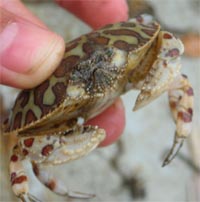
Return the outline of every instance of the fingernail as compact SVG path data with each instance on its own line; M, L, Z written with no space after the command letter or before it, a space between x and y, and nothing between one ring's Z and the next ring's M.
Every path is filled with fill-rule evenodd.
M24 74L33 72L40 68L47 68L48 73L48 68L52 68L53 63L51 58L51 64L49 64L48 57L54 57L56 61L60 57L64 45L63 41L61 37L51 32L46 29L32 23L22 18L11 13L4 9L0 8L1 16L0 24L2 25L0 31L0 44L1 42L0 51L0 62L3 67L15 72Z

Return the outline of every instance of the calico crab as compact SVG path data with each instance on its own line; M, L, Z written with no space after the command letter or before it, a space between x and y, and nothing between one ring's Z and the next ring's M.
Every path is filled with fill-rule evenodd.
M32 164L33 172L40 182L54 192L61 195L66 196L87 198L93 195L70 191L59 181L50 174L43 170L45 166L65 163L79 158L87 154L99 145L106 135L105 131L97 126L85 125L84 123L100 113L113 103L118 97L129 90L133 89L140 90L134 109L135 111L149 103L166 91L168 91L169 97L169 104L176 126L176 130L172 147L164 162L164 165L168 164L175 156L182 145L185 138L191 133L191 129L193 109L193 90L186 76L180 73L181 64L180 57L184 50L183 43L172 34L166 31L162 31L159 24L147 15L141 15L127 22L122 22L106 26L98 30L82 36L66 44L66 48L63 60L52 75L46 80L38 86L32 89L24 90L19 94L13 107L11 113L4 126L4 133L11 135L15 133L18 138L15 145L12 150L10 161L10 168L11 184L15 195L24 202L29 201L38 201L35 197L30 194L28 190L28 178L26 173L22 164L25 159L29 159Z

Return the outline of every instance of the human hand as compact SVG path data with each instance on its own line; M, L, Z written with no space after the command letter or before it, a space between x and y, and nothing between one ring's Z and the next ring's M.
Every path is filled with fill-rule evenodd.
M30 88L36 86L47 78L56 68L63 56L65 46L62 38L49 30L41 21L31 14L19 0L12 1L2 0L0 2L0 11L1 15L0 24L0 83L10 86L20 88ZM68 10L84 21L93 28L96 29L106 24L127 20L128 16L127 6L125 0L107 0L86 2L83 0L72 1L60 0L56 0L60 5ZM120 136L124 128L125 122L124 109L121 101L119 98L114 104L101 114L88 122L93 125L98 125L106 130L107 136L105 140L100 144L103 146L110 144Z

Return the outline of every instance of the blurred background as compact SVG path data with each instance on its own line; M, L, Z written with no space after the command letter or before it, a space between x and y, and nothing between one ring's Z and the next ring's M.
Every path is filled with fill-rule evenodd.
M99 148L80 160L64 165L49 168L57 177L63 180L70 189L88 193L95 193L96 197L87 201L101 202L110 201L120 202L133 201L164 201L181 202L185 201L194 202L200 201L200 33L200 0L128 0L129 16L133 17L141 13L147 13L152 14L165 30L169 31L181 38L185 46L185 53L182 59L182 72L188 76L194 88L195 96L194 123L193 131L191 135L186 141L182 149L174 161L169 165L163 168L161 166L166 153L172 144L175 125L172 120L168 106L168 98L166 93L152 103L138 111L133 113L132 110L138 92L133 91L123 96L124 103L126 110L126 126L123 136L117 143L105 148ZM27 7L46 24L51 29L63 36L66 42L88 32L92 30L88 26L75 17L58 6L52 0L23 0ZM18 201L12 193L9 181L8 168L8 158L9 140L1 135L0 147L1 151L0 156L0 202L5 202ZM65 201L78 202L84 200L76 199L68 199L56 195L47 189L29 171L31 193L36 196L42 201ZM0 104L1 121L6 117L14 101L18 91L15 89L1 86L0 93ZM28 171L30 167L29 163L26 164Z

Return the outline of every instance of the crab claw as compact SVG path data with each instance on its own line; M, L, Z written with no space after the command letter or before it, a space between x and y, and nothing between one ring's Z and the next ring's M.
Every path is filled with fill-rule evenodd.
M182 137L178 137L177 131L175 134L174 141L173 145L170 151L166 157L162 165L162 167L163 167L169 164L175 157L179 151L182 146L184 142L184 139L186 138Z

